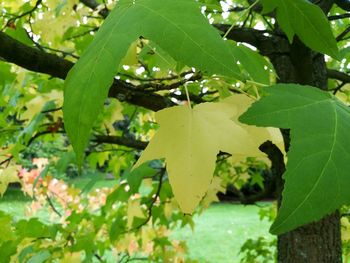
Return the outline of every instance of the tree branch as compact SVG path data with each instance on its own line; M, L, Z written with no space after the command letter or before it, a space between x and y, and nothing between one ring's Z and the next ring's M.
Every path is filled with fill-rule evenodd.
M267 30L258 30L250 28L241 28L235 27L230 31L226 37L231 40L238 42L243 42L251 45L257 48L261 54L270 58L271 60L271 56L285 54L290 52L290 47L287 39L283 36L278 35L274 32ZM226 32L230 27L230 25L224 24L215 24L214 26L221 31Z
M345 83L350 83L350 75L347 74L333 69L327 69L327 74L328 78L336 79L341 81Z
M58 56L33 47L28 46L16 40L2 32L0 32L0 57L7 61L15 64L24 68L35 72L48 74L61 79L65 79L69 70L73 67L74 63ZM169 98L154 93L141 90L136 86L130 83L120 80L115 79L109 91L109 96L117 99L155 111L168 107L175 105ZM263 35L267 32L251 29L234 28L227 37L239 42L244 42L256 46L264 56L270 52L271 53L281 52L284 50L278 50L275 52L276 47L274 47L270 37ZM225 32L228 29L229 25L216 25L217 28ZM164 85L164 89L172 89L171 83L170 85Z
M117 136L97 135L96 135L94 139L91 140L94 142L101 143L116 144L120 145L125 146L136 149L141 150L145 149L148 144L148 142L141 141L132 139L125 137Z
M337 5L344 10L349 11L350 11L350 0L336 0L334 1L336 5Z
M70 61L53 54L47 53L36 48L28 46L16 40L4 33L0 31L0 57L8 62L13 63L28 70L40 73L48 74L61 79L65 79L69 70L73 67L74 63ZM156 111L173 105L175 104L169 99L153 93L146 94L142 91L138 91L132 84L119 80L115 80L109 91L109 97L117 98L118 100L125 101L132 104L144 107L148 109Z
M259 30L247 28L242 28L234 27L228 34L226 37L237 42L244 42L256 47L260 45L259 41L264 41L268 38L263 34L268 32L266 31ZM213 26L219 30L224 34L226 32L230 29L231 25L225 24L214 24Z
M350 17L350 13L343 13L345 14L335 15L329 16L328 19L330 21L342 19L348 18Z
M65 78L68 72L74 64L67 60L61 58L53 54L43 52L38 49L28 46L18 41L4 33L0 31L0 57L7 61L32 71L51 75L51 76L63 79Z
M121 136L98 135L94 135L93 142L99 143L116 144L136 149L140 150L144 150L148 144L148 142L141 141ZM25 145L29 146L38 138L45 135L52 134L62 134L66 132L62 129L52 132L51 130L47 130L41 131L37 133L32 137L29 140Z
M259 147L260 151L264 152L267 155L271 162L271 170L273 177L273 185L274 186L270 185L270 190L274 189L275 191L274 193L277 198L281 196L280 193L282 192L283 182L283 178L282 176L285 171L285 166L283 153L281 152L279 148L270 141L266 141Z
M347 27L347 28L336 37L336 41L338 42L344 40L348 39L344 37L346 37L346 36L350 31L350 26Z
M323 11L326 15L329 12L333 5L335 1L333 0L311 0L312 3L319 6Z
M137 230L144 226L145 225L151 220L152 216L153 208L159 198L163 183L163 179L166 171L165 168L164 169L160 169L162 170L158 173L160 174L158 186L155 194L149 206L148 207L148 215L146 219L140 224L131 230Z

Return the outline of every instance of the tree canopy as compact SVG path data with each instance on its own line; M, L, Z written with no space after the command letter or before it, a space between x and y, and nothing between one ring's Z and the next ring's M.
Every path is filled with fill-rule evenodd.
M0 195L4 194L11 183L20 183L24 192L33 199L33 207L49 206L54 218L49 224L34 218L16 220L1 212L0 223L8 235L0 238L0 253L8 261L18 257L24 262L66 261L89 262L95 259L104 263L107 253L115 254L120 262L140 257L156 262L164 260L189 260L182 252L187 245L170 240L168 231L179 225L193 225L191 215L202 212L211 203L218 200L216 194L231 188L242 203L253 203L270 196L280 200L283 193L278 215L271 228L273 234L279 235L323 218L349 204L348 179L350 145L347 133L349 124L350 80L349 48L350 28L346 22L349 17L350 3L346 1L266 0L255 1L177 0L105 0L50 0L12 1L1 2L0 30L0 99L1 157ZM88 173L98 174L82 190L67 184L62 179ZM97 178L107 176L115 178L115 186L93 191ZM244 188L248 185L256 190L253 195L245 195Z

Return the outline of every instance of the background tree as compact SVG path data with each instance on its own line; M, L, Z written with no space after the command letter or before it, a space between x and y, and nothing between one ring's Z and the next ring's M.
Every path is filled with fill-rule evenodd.
M224 58L224 45L208 53L205 46L198 45L193 52L202 51L201 57L206 53L206 62L199 63L190 52L188 39L172 39L174 30L162 29L162 24L154 25L155 29L142 28L144 35L140 35L136 24L127 14L122 21L123 10L113 13L114 17L108 16L115 2L100 3L93 1L70 1L60 5L54 1L39 1L18 4L2 2L4 12L1 18L4 25L0 34L0 55L5 62L9 62L34 72L46 74L50 76L24 72L17 68L16 91L6 83L13 83L14 77L13 71L7 64L3 65L3 81L2 122L6 132L2 140L7 157L1 163L6 165L13 160L18 161L26 147L42 136L57 134L65 140L60 134L67 130L81 163L84 150L89 162L102 167L107 163L107 170L119 175L120 171L132 166L138 151L129 151L130 148L141 150L145 148L156 127L154 119L147 110L156 111L182 103L195 104L217 100L236 93L242 93L253 97L260 93L259 87L275 82L311 85L333 93L348 104L347 84L350 78L346 73L348 68L347 53L348 25L344 22L348 16L349 5L348 1L313 1L315 6L303 1L285 1L287 8L273 1L237 1L231 2L201 1L202 12L223 37L246 45L237 45L231 42L233 58L238 62L240 69L228 57ZM340 213L336 212L316 222L278 236L278 261L283 262L341 262ZM244 203L254 202L272 194L280 201L283 187L282 175L285 170L283 156L279 149L268 141L259 147L271 160L272 179L265 178L265 188L253 196L246 196L238 189L234 190ZM110 48L114 52L103 56L114 61L91 60L103 45L119 33L118 46L123 46L125 50ZM82 56L66 85L64 126L61 112L62 98L53 91L63 89L63 81L75 62ZM156 181L154 192L158 197L164 180L164 168L157 168L161 171L155 174ZM108 17L110 23L106 22L87 53L83 53L92 41L103 20ZM290 142L289 129L283 131L286 151ZM94 115L101 101L106 106L99 118ZM146 221L150 221L154 208L155 198L149 207ZM324 13L328 17L335 39L325 25ZM93 137L87 148L85 142L90 136L90 125L97 118L92 127ZM93 76L89 64L102 68ZM104 101L103 92L123 103L113 100ZM85 103L87 97L90 101L90 105L74 107L81 101ZM207 31L193 30L193 39L199 38L198 33ZM165 34L173 46L164 41L159 44ZM207 43L225 43L214 40L208 37ZM115 154L100 154L111 149ZM116 21L121 23L120 27L114 28ZM105 86L108 90L100 91L100 86ZM71 113L75 108L83 113ZM112 79L107 78L112 74L118 74ZM340 53L335 49L337 40ZM107 144L119 145L108 148ZM117 223L113 220L114 232ZM218 73L226 76L214 75L210 73ZM129 29L125 24L134 25ZM150 15L148 23L153 21ZM163 35L157 35L160 29ZM84 96L85 91L92 92ZM136 228L144 224L137 223ZM264 57L257 55L256 50ZM18 81L22 73L22 81ZM192 44L196 46L196 39Z

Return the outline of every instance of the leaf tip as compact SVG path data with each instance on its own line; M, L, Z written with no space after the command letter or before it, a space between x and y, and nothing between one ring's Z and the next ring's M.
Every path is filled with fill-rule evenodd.
M279 235L283 233L283 232L280 231L278 225L276 228L275 223L273 223L270 228L269 230L270 234L275 235Z
M336 50L333 50L331 54L329 54L331 57L338 61L341 61L342 59L341 55L338 48L334 49Z

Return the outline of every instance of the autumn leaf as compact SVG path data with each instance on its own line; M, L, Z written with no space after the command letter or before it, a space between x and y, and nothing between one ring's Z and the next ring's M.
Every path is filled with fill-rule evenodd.
M128 228L131 228L135 217L139 218L143 218L145 217L139 199L133 199L135 200L129 199L128 203L127 214L127 224Z
M22 119L26 119L30 120L36 115L40 113L44 106L46 102L51 101L55 101L56 106L57 105L62 105L63 101L63 94L61 91L53 90L49 93L37 94L34 98L26 103L26 109L21 116ZM54 119L57 119L57 115L56 118Z
M222 179L219 177L214 177L211 183L210 184L206 194L201 203L204 208L208 208L212 202L219 202L217 195L218 192L225 193L226 193L226 188L222 186Z
M18 176L18 167L14 165L12 166L10 166L2 170L0 170L0 196L3 196L7 189L9 184L12 183L17 182L21 182Z
M187 106L177 106L162 110L156 113L156 119L160 126L160 128L149 144L136 164L135 167L148 160L165 158L169 180L173 190L175 197L178 202L181 209L184 213L192 213L196 206L206 193L212 180L217 154L221 151L234 155L255 156L260 156L263 154L258 150L258 146L265 141L272 138L269 131L265 129L260 129L241 124L237 118L253 101L244 95L235 95L234 97L230 97L218 103L203 103L196 106L192 109Z
M60 261L60 263L77 263L81 262L81 252L70 252L72 253L68 253L64 254L64 256Z

